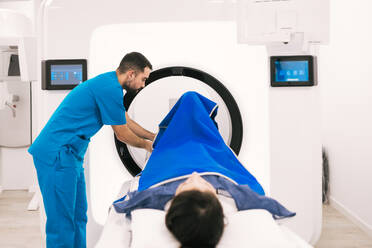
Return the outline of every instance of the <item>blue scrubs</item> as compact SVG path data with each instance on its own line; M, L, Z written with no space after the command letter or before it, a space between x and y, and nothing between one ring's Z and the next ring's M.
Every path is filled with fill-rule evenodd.
M83 159L91 137L104 125L121 125L126 124L125 113L123 102L123 90L117 79L116 71L112 71L88 80L73 89L66 97L54 113L28 151L33 155L37 175L47 217L46 229L47 247L86 247L87 204L83 163Z

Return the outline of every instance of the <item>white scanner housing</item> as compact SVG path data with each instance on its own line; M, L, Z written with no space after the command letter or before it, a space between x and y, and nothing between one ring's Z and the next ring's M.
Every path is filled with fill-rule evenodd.
M291 210L297 212L297 216L284 224L313 245L320 237L322 216L321 187L321 172L320 102L318 87L271 89L268 67L268 54L309 54L316 45L328 43L328 19L329 0L323 0L264 0L224 1L192 0L137 1L95 0L52 0L42 2L39 22L42 26L39 61L50 59L88 59L88 79L109 70L115 70L124 54L134 51L142 52L153 64L154 70L170 66L188 66L207 72L224 84L238 104L243 120L243 141L239 159L262 184L266 192ZM115 199L122 182L131 178L118 157L115 147L111 127L105 127L92 139L85 161L89 210L88 215L88 246L92 247L98 239L110 205ZM42 112L38 125L39 131L69 91L54 92L42 91L40 86L38 105ZM246 45L267 45L267 50L263 47ZM137 109L128 109L129 113L134 113ZM137 115L143 110L138 110Z

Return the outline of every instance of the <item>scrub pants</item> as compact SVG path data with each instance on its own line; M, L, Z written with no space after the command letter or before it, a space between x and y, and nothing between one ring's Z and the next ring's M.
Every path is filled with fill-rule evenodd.
M83 161L78 159L74 154L72 150L67 147L63 147L60 152L54 164L48 164L34 157L34 162L37 172L38 180L44 203L44 206L47 218L46 225L46 238L47 248L86 248L86 242L87 206L85 181L84 174Z

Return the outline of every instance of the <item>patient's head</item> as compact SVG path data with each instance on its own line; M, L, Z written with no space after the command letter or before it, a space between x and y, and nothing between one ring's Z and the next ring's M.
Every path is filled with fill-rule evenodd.
M166 215L166 226L184 247L195 247L204 248L215 247L222 235L224 226L223 213L222 207L216 195L214 187L197 174L193 173L185 182L178 187L176 194Z
M207 181L201 177L198 173L194 172L193 172L191 176L186 180L178 186L178 187L175 194L176 196L182 192L187 191L193 190L197 190L203 192L209 192L215 195L216 195L216 191L214 187Z

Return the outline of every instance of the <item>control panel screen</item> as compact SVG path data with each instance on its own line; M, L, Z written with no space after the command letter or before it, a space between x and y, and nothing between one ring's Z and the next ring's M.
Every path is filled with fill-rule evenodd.
M64 90L73 89L73 88L87 80L87 60L83 59L59 59L57 60L47 60L42 62L42 89L47 90Z
M75 85L79 84L83 82L83 66L81 65L51 65L51 85Z
M308 61L275 61L275 80L279 82L300 81L308 81L309 79L309 69Z
M270 64L271 76L271 86L275 87L282 86L311 86L315 85L315 68L314 57L309 55L304 56L272 56Z

